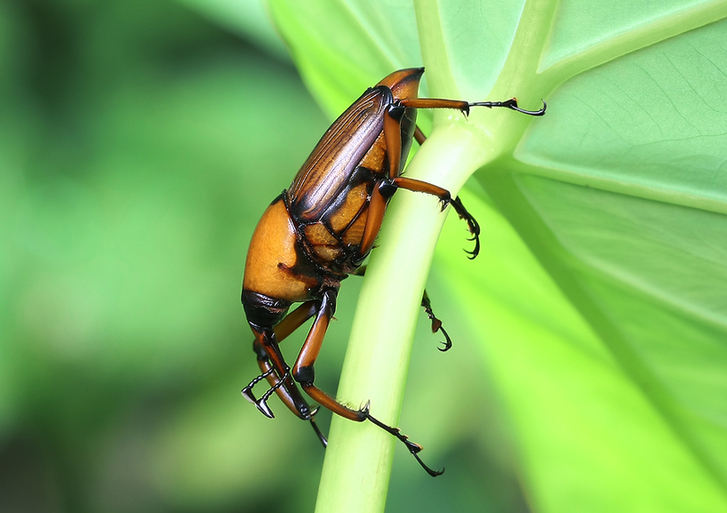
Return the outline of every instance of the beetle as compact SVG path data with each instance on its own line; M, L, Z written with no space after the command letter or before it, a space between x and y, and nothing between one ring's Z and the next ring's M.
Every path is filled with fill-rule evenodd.
M248 323L254 335L253 347L261 373L242 389L242 395L269 418L275 417L267 402L274 392L294 414L310 422L325 448L327 441L313 419L318 409L312 409L299 390L298 385L316 402L342 417L359 422L368 420L401 440L424 469L433 477L442 473L427 466L418 455L423 447L411 441L396 428L386 425L371 415L368 403L360 409L351 409L314 385L314 364L321 348L325 333L336 307L336 297L341 281L351 274L362 274L362 263L372 249L390 199L398 188L432 195L438 199L443 211L449 204L466 223L475 243L469 258L474 258L479 250L479 225L457 197L453 198L448 190L426 182L403 176L401 172L414 138L422 145L426 138L416 125L416 113L419 108L456 109L467 115L471 107L503 107L533 116L543 115L547 105L536 111L521 110L515 98L499 102L418 98L419 83L425 68L408 68L392 73L364 92L326 131L289 186L266 209L253 234L245 264L241 298ZM286 363L278 344L312 316L314 321L292 368ZM451 341L433 312L425 292L422 303L435 331L442 331L446 339L444 351L451 346ZM258 399L253 393L253 387L264 378L271 387ZM288 313L294 303L302 304Z

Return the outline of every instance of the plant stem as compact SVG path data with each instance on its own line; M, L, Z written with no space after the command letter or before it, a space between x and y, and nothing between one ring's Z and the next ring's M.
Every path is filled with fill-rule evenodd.
M416 317L419 313L419 304L437 239L445 218L438 207L437 201L430 196L400 191L394 198L379 239L380 246L373 252L361 293L341 376L338 397L356 408L371 400L371 413L383 422L397 426ZM334 416L324 463L316 509L318 513L337 511L357 513L384 511L393 450L409 457L404 447L390 435L368 422L359 424ZM484 163L485 152L481 136L472 124L458 122L436 130L413 160L406 175L430 181L456 192L471 174ZM407 431L416 442L416 426L408 426ZM440 462L430 462L436 468ZM426 450L421 456L426 460Z

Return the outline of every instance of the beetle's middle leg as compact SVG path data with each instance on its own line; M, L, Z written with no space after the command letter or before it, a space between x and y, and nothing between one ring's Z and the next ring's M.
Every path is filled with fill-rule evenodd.
M459 197L452 198L450 192L446 189L427 182L407 177L397 176L390 181L397 188L401 188L416 192L420 192L436 196L442 204L442 210L444 210L448 204L452 206L459 217L467 222L469 231L473 235L469 240L474 241L475 245L474 249L470 251L465 251L470 255L468 258L473 259L478 255L480 248L480 243L479 239L480 231L479 223L476 220L467 210L462 203Z
M406 177L400 176L401 142L401 133L400 122L404 112L404 107L395 104L390 106L384 118L384 125L383 129L386 146L388 169L388 178L382 179L374 189L372 193L368 216L361 244L362 253L370 249L381 225L387 200L399 188L430 194L436 196L442 204L442 210L449 204L453 207L460 218L465 220L472 235L470 239L476 243L473 251L467 251L470 255L469 259L474 259L479 252L480 246L479 236L480 228L476 220L467 210L458 197L453 198L448 190L430 183ZM418 127L415 130L415 136L420 145L426 138Z

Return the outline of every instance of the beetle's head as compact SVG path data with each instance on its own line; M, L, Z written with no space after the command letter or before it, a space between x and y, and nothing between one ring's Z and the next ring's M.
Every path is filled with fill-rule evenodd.
M259 330L266 327L272 327L282 320L291 304L289 300L278 299L259 293L243 289L241 298L243 306L248 322Z
M377 85L383 85L389 87L393 94L394 98L416 98L418 95L419 82L424 71L424 67L418 68L410 68L397 71L389 75L380 81Z

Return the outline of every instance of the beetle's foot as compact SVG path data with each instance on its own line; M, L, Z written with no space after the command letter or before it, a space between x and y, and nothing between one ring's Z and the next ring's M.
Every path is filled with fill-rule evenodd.
M446 198L441 198L439 199L440 205L440 211L443 212L450 204L452 200L451 197L444 197Z
M409 440L407 436L402 434L399 429L386 425L368 413L368 402L365 407L367 411L367 419L377 426L383 429L394 436L405 444L410 453L412 454L420 465L430 476L435 477L442 474L444 472L444 468L441 470L435 470L426 465L420 457L418 453L423 449L421 445Z
M518 106L517 99L513 97L513 98L503 101L499 101L491 102L493 101L474 102L469 104L469 106L481 106L490 108L499 107L503 107L531 116L541 116L545 114L547 107L546 102L541 100L543 102L543 106L538 110L534 111L523 109Z
M316 423L314 418L318 411L319 411L320 407L316 407L310 414L309 418L307 419L310 423L323 446L324 450L327 446L328 442L326 436L322 432Z
M368 399L365 404L362 407L354 411L357 415L357 419L354 420L358 421L364 421L368 418L369 414L370 406L370 402Z
M325 436L317 425L315 421L311 417L310 422L324 449L327 448L328 441L327 440L326 436Z
M468 258L472 260L479 254L480 248L480 242L479 238L480 232L480 228L479 224L476 220L467 210L462 203L459 197L457 197L450 201L453 208L454 208L460 218L467 222L469 232L472 236L467 240L474 241L475 245L472 251L464 250L469 255Z
M524 114L532 116L543 116L547 109L547 105L545 101L541 99L543 106L539 109L535 111L528 110L520 108L517 103L517 99L513 97L509 100L501 103L505 104L503 106Z
M439 323L438 330L441 331L445 338L445 341L441 342L442 346L437 348L442 352L445 352L452 348L452 344L453 346L451 339L446 331L442 326L440 321ZM432 330L435 331L437 330Z
M448 334L442 325L442 321L436 317L432 309L428 294L424 291L421 304L432 324L431 325L432 333L436 333L437 331L441 331L445 338L445 341L441 342L443 346L438 348L440 351L445 352L449 350L452 346L452 341Z

